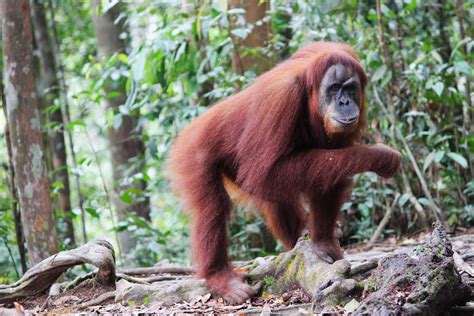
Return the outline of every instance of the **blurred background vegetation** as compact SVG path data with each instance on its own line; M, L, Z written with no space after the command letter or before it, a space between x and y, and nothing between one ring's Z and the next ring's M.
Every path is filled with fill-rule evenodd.
M121 246L122 253L117 257L119 264L149 266L160 260L189 263L188 220L177 197L169 192L165 165L168 149L179 131L195 117L220 100L253 82L256 76L289 56L305 43L322 40L348 43L354 47L370 80L366 96L369 127L366 143L383 142L401 151L404 155L402 170L394 179L384 180L371 173L357 176L355 189L342 214L345 245L369 240L386 212L391 214L381 236L405 236L425 230L434 218L441 218L452 232L466 232L474 223L474 201L473 48L474 1L418 0L364 1L355 0L329 1L293 0L289 1L181 0L113 1L35 0L31 10L43 10L56 62L56 85L43 88L58 91L53 95L46 93L41 104L43 134L47 140L57 130L65 133L70 203L69 209L60 209L58 196L64 193L64 184L53 177L56 171L52 162L48 162L60 248L64 249L94 238L105 238L117 245L123 236L133 242ZM0 283L12 281L21 272L19 238L15 231L14 195L9 181L9 166L5 133L5 115L0 115ZM268 236L261 218L248 208L233 213L229 229L232 257L237 260L280 251L281 247ZM113 141L114 134L130 122L127 137L133 137L141 149L120 163ZM99 21L105 17L114 23L123 47L107 50L107 39L114 34ZM41 43L35 37L34 54L40 56ZM66 119L51 120L58 108ZM45 154L50 161L55 153ZM39 28L34 19L33 28Z

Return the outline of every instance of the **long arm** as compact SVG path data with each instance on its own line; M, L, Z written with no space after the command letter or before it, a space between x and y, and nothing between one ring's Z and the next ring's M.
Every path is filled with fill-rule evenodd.
M380 144L371 146L361 145L356 145L349 147L335 150L315 149L300 152L290 156L286 159L281 159L272 169L266 180L268 187L280 192L303 192L316 189L321 192L325 192L347 178L354 176L355 174L372 171L384 177L390 177L395 173L399 166L401 157L399 153L387 146Z

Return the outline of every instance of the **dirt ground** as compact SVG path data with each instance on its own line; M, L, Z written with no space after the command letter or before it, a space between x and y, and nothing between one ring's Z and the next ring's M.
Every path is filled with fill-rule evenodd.
M19 315L25 312L29 314L75 314L79 313L120 314L227 314L265 315L275 312L289 314L299 313L303 315L312 314L313 307L311 303L311 296L296 288L280 295L271 295L264 292L261 297L256 297L240 305L226 305L221 297L213 297L209 294L197 297L190 301L167 306L159 302L153 305L134 306L133 304L126 305L115 303L113 294L114 288L103 286L92 280L87 280L75 288L54 296L44 294L33 297L29 297L7 305L0 304L0 315ZM390 254L409 249L420 243L424 238L426 234L419 234L414 236L400 240L390 238L368 250L362 245L354 245L346 249L346 259L350 261L353 268L359 265L382 258ZM464 233L451 238L453 248L463 259L467 266L464 271L460 271L463 278L471 287L474 292L474 275L470 274L474 266L474 234L470 231L465 231ZM81 304L97 298L102 295L109 295L110 297L96 305L81 307ZM346 314L351 311L353 300L344 306L333 309L334 314ZM468 303L468 314L470 305L474 315L474 297L471 297L472 302Z

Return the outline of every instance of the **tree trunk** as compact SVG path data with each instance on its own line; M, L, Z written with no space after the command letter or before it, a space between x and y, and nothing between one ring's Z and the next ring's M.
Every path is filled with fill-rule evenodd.
M268 11L269 1L253 0L228 0L229 9L237 8L241 8L245 10L244 18L247 24L253 25L252 31L243 39L239 38L235 38L234 43L236 47L234 53L232 60L232 68L235 73L243 73L246 71L254 71L257 75L267 70L273 66L273 60L262 53L261 48L265 47L269 38L270 31L268 22L264 22L261 20L265 17L266 9ZM230 20L231 24L231 29L246 27L243 25L238 25L236 16L231 16ZM255 25L259 20L262 23L259 25Z
M132 183L123 184L123 180L141 171L142 163L136 163L143 158L144 146L142 139L142 132L138 124L138 116L125 114L121 116L122 120L119 128L109 127L109 139L112 157L113 179L114 177L114 203L117 210L118 216L121 221L126 221L129 212L150 221L149 199L145 197L138 197L141 199L128 204L119 199L121 195L128 190L138 190L142 192L146 189L146 184L144 180L135 181ZM125 43L119 38L120 34L124 32L123 24L117 21L120 11L119 5L115 6L104 13L100 12L101 8L100 0L93 0L93 16L97 41L97 47L98 57L102 59L110 56L116 53L125 53ZM119 107L124 104L127 98L125 88L125 83L119 80L114 82L110 80L106 84L105 89L106 95L110 95L113 91L116 96L104 98L103 102L107 109L114 111L115 115L119 113ZM128 232L125 231L118 234L124 254L134 247L135 243ZM131 160L135 160L132 165Z
M68 214L71 210L70 190L65 139L64 132L63 116L61 106L50 113L49 120L55 127L59 126L62 128L54 128L51 132L49 140L49 146L52 152L52 164L53 172L52 181L63 184L61 189L59 187L56 204L56 208L63 213L63 219L65 227L64 239L69 241L67 245L74 246L75 242L74 229L72 219ZM49 35L48 30L43 1L39 0L34 0L33 5L32 16L34 28L34 34L39 52L40 70L39 74L41 79L42 86L37 88L41 99L43 106L48 107L53 104L55 100L59 98L59 84L54 52L51 39Z
M29 5L27 0L2 0L0 4L0 11L3 15L2 21L4 64L5 70L4 75L6 104L15 173L15 181L18 190L24 233L26 239L30 263L33 265L53 254L57 251L56 231L49 191L50 187L45 165L39 112L37 106L36 90L33 69L32 34Z
M8 181L9 189L11 197L11 205L13 216L15 230L16 240L17 245L19 253L22 270L22 274L27 271L26 254L25 243L23 231L21 221L21 214L18 205L18 196L16 187L15 182L15 173L13 165L12 148L10 138L10 133L8 123L7 119L4 130L5 134L6 146L8 158ZM6 105L6 101L3 82L0 82L0 93L2 102L2 106L5 118L7 118ZM2 71L0 78L3 78L3 73Z

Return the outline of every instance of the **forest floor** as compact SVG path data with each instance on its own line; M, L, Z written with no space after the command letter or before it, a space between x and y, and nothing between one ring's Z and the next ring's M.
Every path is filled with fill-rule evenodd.
M76 287L56 295L43 294L25 298L12 303L0 305L0 315L19 315L23 312L37 314L60 314L93 313L106 314L113 313L140 314L144 313L175 314L228 314L267 315L271 313L288 314L298 313L303 315L312 314L314 309L311 296L298 288L288 290L282 294L272 295L264 292L262 296L253 298L242 305L228 305L219 297L213 297L209 294L198 295L190 300L170 305L159 302L143 305L133 304L131 300L127 304L115 303L115 296L106 296L115 289L100 284L91 278L88 282L82 282ZM351 264L352 268L359 266L374 266L365 272L366 277L382 258L399 253L409 251L421 243L427 235L423 233L412 237L401 240L390 238L381 243L377 244L369 250L363 245L353 245L346 249L345 257ZM461 266L456 265L464 282L470 286L474 294L474 228L450 238L453 250L463 259ZM354 299L344 305L335 307L330 310L336 314L345 314L354 310L360 304ZM466 307L454 307L453 314L472 314L474 310L474 297L471 296L471 300ZM98 304L87 304L90 306L83 306L85 302L92 302L97 299ZM148 274L142 276L136 275L133 277L154 277ZM160 274L160 278L167 276Z

